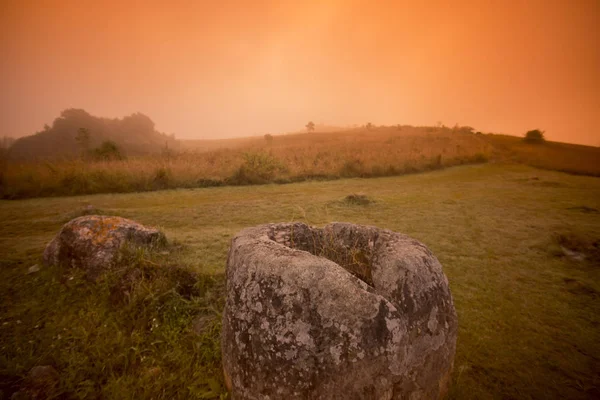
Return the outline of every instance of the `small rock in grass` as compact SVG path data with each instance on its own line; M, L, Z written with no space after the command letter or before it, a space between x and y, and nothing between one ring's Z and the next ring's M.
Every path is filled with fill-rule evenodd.
M576 251L570 250L563 246L561 246L561 249L564 255L569 258L576 261L584 261L586 257L585 258L585 254Z
M344 202L345 202L352 205L367 205L375 202L373 199L369 198L366 194L360 193L354 193L356 194L351 194L347 196L344 198Z
M37 264L34 265L28 268L28 272L26 273L31 274L37 272L40 270L40 266Z
M88 279L95 280L104 272L114 267L118 261L121 247L127 242L137 246L150 246L163 243L167 240L158 229L146 227L134 221L119 217L93 215L76 218L65 224L53 240L49 243L44 252L43 257L44 265L55 265L59 264L85 269Z

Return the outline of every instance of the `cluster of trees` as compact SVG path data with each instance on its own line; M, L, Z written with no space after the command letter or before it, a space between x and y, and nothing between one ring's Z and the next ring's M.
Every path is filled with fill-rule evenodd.
M115 149L128 154L145 154L161 152L165 147L177 148L179 144L173 135L167 135L156 130L154 122L146 115L137 113L121 118L104 118L91 115L83 109L69 109L62 111L59 117L55 119L51 126L45 125L43 130L32 135L18 139L11 147L10 157L18 159L72 157L95 154L102 159L110 149ZM117 153L113 152L111 157L115 158Z
M90 145L92 137L89 129L85 128L79 128L76 137L75 135L75 140L79 147L82 159L105 160L119 160L124 158L124 157L118 145L113 140L106 140L97 147L91 150Z

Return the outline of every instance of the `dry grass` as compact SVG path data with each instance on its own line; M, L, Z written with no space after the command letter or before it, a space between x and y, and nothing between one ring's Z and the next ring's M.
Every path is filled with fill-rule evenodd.
M588 146L555 142L547 142L538 144L534 143L527 143L520 138L504 135L484 135L485 139L495 148L494 157L514 162L522 163L539 168L583 175L600 176L600 148Z
M403 126L399 127L360 128L338 132L279 135L268 141L260 137L205 141L183 141L181 152L116 160L99 161L69 160L20 163L6 163L4 158L0 156L0 196L7 199L84 194L137 192L163 189L270 183L287 183L308 180L335 179L349 177L369 177L392 176L444 168L450 166L488 161L517 162L540 168L600 177L600 148L552 142L529 144L517 137L501 135L477 135L445 128Z
M46 196L145 191L172 188L183 188L275 182L283 183L312 179L334 179L342 177L360 177L389 176L436 169L462 164L486 161L493 148L482 138L441 128L423 128L405 127L400 130L395 128L360 129L326 134L300 134L277 136L269 143L263 138L248 138L224 141L236 149L222 148L205 152L186 150L180 153L106 161L92 162L80 160L68 160L52 162L10 163L4 167L1 192L3 198L20 198Z

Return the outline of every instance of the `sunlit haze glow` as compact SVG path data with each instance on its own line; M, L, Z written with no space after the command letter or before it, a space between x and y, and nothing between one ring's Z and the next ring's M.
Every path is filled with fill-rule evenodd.
M153 118L159 130L183 138L218 138L301 130L308 120L338 126L367 123L426 125L470 125L481 131L522 135L527 129L544 129L548 139L600 146L600 2L596 0L502 1L354 1L350 0L306 1L48 1L0 0L0 136L25 136L39 130L67 108L82 108L96 116L119 117L139 111Z

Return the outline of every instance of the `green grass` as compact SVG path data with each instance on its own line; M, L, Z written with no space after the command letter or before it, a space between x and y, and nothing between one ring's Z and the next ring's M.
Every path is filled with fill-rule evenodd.
M548 141L541 143L533 143L524 141L523 138L505 135L486 135L482 137L495 148L492 158L496 159L507 160L532 166L538 168L565 172L573 174L596 176L600 176L600 147L589 146L566 143Z
M485 164L396 177L229 187L9 201L0 201L0 288L2 295L0 310L0 385L6 394L34 365L53 364L62 377L57 394L80 398L217 398L224 395L220 367L218 341L224 268L230 237L243 228L262 223L297 220L320 226L335 220L374 225L408 234L425 243L440 260L449 279L459 318L459 333L451 396L458 399L535 398L590 398L600 396L600 267L597 254L600 224L600 179L535 169L517 165ZM126 264L96 287L85 281L77 271L49 268L27 275L27 268L40 261L41 252L66 219L90 204L106 214L115 214L160 227L172 243L168 254L131 252ZM144 277L124 303L111 302L111 292L122 275L133 269L143 270ZM375 202L361 206L343 201L346 195L363 192ZM198 277L193 287L181 291L179 277L192 270ZM565 255L561 246L590 255L581 262ZM193 320L202 316L207 328L199 335L192 332Z

